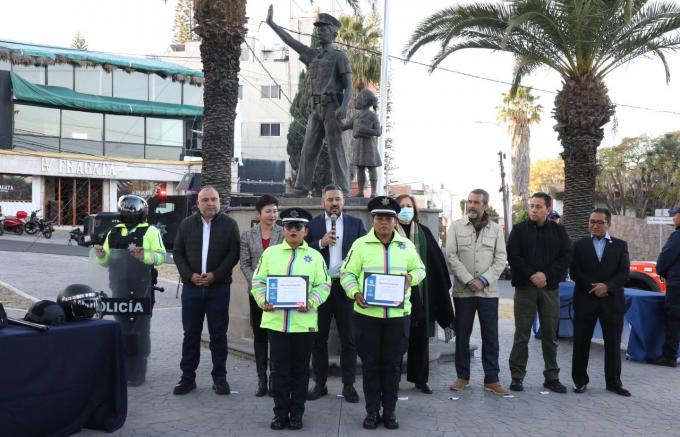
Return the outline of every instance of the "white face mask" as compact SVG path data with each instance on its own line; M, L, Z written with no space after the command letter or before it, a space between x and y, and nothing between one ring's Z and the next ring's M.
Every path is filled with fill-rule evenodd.
M410 223L412 220L414 216L414 209L410 207L402 207L398 215L398 219L403 222Z

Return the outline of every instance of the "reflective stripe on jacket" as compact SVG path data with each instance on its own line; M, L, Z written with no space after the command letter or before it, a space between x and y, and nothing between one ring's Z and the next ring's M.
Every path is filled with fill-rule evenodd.
M375 232L372 228L367 234L354 242L341 269L341 283L347 295L354 301L356 293L363 293L364 277L365 273L376 273L400 275L411 275L411 287L420 283L426 276L425 267L412 242L395 232L391 241L387 247L376 236ZM382 318L402 317L411 314L410 287L405 292L404 308L371 307L365 308L359 307L355 302L353 311L368 316Z

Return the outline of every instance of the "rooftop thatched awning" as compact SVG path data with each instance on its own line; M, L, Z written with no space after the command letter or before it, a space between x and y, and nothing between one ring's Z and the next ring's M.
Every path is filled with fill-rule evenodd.
M129 57L85 50L71 49L5 41L0 41L0 60L9 60L12 64L41 66L59 64L69 64L84 67L100 66L110 72L119 68L128 72L135 71L145 73L154 73L164 78L169 76L175 81L201 85L204 77L202 72L171 63L154 59Z

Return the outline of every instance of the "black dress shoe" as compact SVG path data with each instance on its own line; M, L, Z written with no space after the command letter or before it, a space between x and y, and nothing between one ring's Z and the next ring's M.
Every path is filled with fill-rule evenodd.
M272 420L270 424L270 428L274 430L282 430L287 426L288 422L287 418L283 417L275 416Z
M677 365L677 360L670 358L662 356L655 359L649 359L648 362L652 364L669 367L676 368L678 364Z
M587 385L585 384L579 384L581 385L576 385L572 392L580 394L587 392Z
M380 421L380 417L378 413L368 413L363 422L362 426L366 429L376 429Z
M288 429L293 430L299 430L303 428L302 416L300 415L291 415L288 425Z
M178 384L173 388L173 394L178 395L183 395L188 393L195 389L196 389L196 385L195 380L186 377L182 377Z
M513 378L509 387L510 390L520 392L524 390L523 383L522 379L517 379Z
M343 387L342 394L344 398L345 401L349 403L358 403L359 401L359 397L353 385L349 384L345 384Z
M326 386L325 385L321 385L315 384L315 385L312 390L308 391L306 399L309 400L316 400L323 396L327 395L328 394L328 390Z
M215 381L212 387L216 394L221 395L229 395L231 392L230 387L227 381L225 380L218 380L220 381Z
M264 376L260 378L259 376L257 389L255 395L257 397L262 397L266 395L268 387L267 386L267 378L268 377Z
M619 385L620 386L607 386L605 390L610 391L622 396L626 397L630 397L631 395L630 391L626 389Z
M559 380L555 379L556 380L546 380L543 385L546 389L547 388L553 392L563 394L567 392L567 388L562 384L561 384Z
M383 422L386 429L394 430L399 428L399 424L397 420L394 412L390 412L388 413L384 413L383 416Z
M426 394L432 394L433 392L430 386L426 383L422 384L415 384L415 387L419 390Z

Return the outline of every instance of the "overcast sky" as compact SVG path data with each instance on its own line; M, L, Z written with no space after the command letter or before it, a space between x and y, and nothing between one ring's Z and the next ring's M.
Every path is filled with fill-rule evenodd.
M501 149L509 153L509 140L504 127L496 123L496 107L509 86L443 71L429 74L425 67L392 60L393 82L393 133L400 179L405 182L422 182L446 187L463 194L478 186L492 192L492 202L499 206L500 198L497 192L500 182L497 153ZM3 16L0 39L68 46L78 30L86 37L90 49L125 54L145 54L162 53L170 42L176 0L127 0L105 1L69 0L22 0L3 3ZM658 60L640 60L616 71L606 78L611 98L616 104L626 104L676 112L671 114L617 106L617 129L607 124L603 146L617 145L623 137L645 134L656 136L680 128L680 61L676 53L668 56L672 77L671 85L666 86L662 65ZM411 32L424 17L455 2L451 0L430 0L418 2L391 0L390 54L399 56ZM467 51L451 55L441 66L469 74L504 81L511 80L512 60L506 55L483 51ZM551 116L554 93L535 92L545 109L542 122L532 128L531 160L557 157L561 149L553 128L554 122ZM271 31L258 23L265 18L268 1L250 0L249 5L250 31L265 40L274 38ZM278 0L274 2L276 20L282 24L291 15L304 14L309 7L308 0ZM560 78L550 70L541 70L526 80L523 84L554 92L560 88ZM318 0L314 3L323 10L339 14L342 8L347 9L343 0ZM428 62L435 51L434 46L417 54L415 59Z

